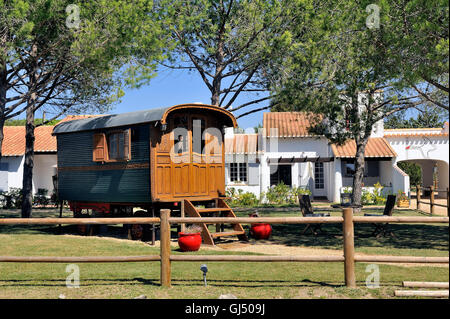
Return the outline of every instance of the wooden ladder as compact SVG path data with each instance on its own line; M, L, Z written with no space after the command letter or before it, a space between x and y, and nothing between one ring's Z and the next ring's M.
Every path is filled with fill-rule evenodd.
M199 208L195 206L190 200L184 199L184 211L186 217L212 217L210 216L219 217L236 217L233 211L226 203L223 199L219 198L215 200L216 204L214 208ZM233 231L224 231L224 224L216 224L216 232L210 232L206 223L202 223L198 225L202 227L202 238L203 244L215 246L214 239L222 237L231 236L237 236L239 240L248 241L248 239L243 228L240 224L232 224Z

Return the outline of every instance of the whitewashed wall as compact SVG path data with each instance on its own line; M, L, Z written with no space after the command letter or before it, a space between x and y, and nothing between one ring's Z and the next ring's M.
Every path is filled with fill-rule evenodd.
M48 190L50 195L53 190L53 186L52 177L56 172L57 156L54 154L45 155L41 154L35 154L33 174L33 192L36 192L38 188L44 188ZM22 188L23 184L23 174L24 156L6 156L2 158L2 163L7 163L8 167L7 180L8 188Z
M398 155L395 161L416 160L440 160L445 161L448 165L449 161L449 140L448 136L429 136L425 137L415 136L409 137L385 137Z
M270 186L270 177L268 160L271 159L298 157L332 157L333 155L327 139L323 137L320 138L310 137L294 138L269 138L265 140L264 147L265 151L261 161L262 167L262 180L261 187L262 191L266 191ZM303 163L292 163L292 186L297 187L299 186L306 187L313 191L314 185L314 163L308 162ZM325 189L325 196L331 197L329 184L332 179L329 175L330 174L329 163L325 163L324 167Z
M409 176L405 173L396 165L395 160L394 158L392 161L392 188L393 194L397 194L398 191L404 192L407 196L408 194L409 196L410 184Z
M23 165L24 157L22 156L4 156L6 157L2 157L2 162L8 164L8 187L11 188L11 187L18 188L22 188L23 172Z
M39 188L48 189L48 195L51 195L54 187L53 186L52 176L56 174L57 156L53 154L45 155L47 154L36 154L34 159L33 180L33 191L36 192Z

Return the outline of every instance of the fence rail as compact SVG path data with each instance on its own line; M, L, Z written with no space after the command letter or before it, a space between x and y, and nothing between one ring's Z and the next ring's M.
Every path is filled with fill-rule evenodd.
M435 214L435 208L436 206L441 207L446 207L447 209L447 216L450 216L450 193L449 188L443 189L438 189L433 186L433 185L429 187L423 187L423 189L420 185L416 185L416 190L417 194L416 199L417 203L416 208L417 206L417 210L420 210L420 204L430 205L430 214L431 216ZM435 202L435 192L445 192L446 194L447 203L446 205L438 203ZM422 198L422 191L429 191L430 193L430 197L429 201L425 201L421 200Z
M160 224L160 255L130 256L76 256L70 257L48 256L0 256L0 262L51 263L98 263L121 262L160 262L160 278L161 286L171 287L171 262L195 262L200 261L205 262L209 261L214 262L344 262L345 286L350 287L356 287L355 262L409 263L449 263L449 257L386 256L355 255L354 240L354 223L449 223L449 217L387 217L353 216L352 208L344 208L342 217L253 217L249 218L211 217L194 218L186 217L170 217L170 210L166 209L161 210L160 218L76 218L8 218L0 219L0 225L32 225L88 224L92 225L113 224ZM258 223L281 224L341 223L343 226L343 254L339 256L281 256L209 255L171 255L170 234L171 224L187 224L185 223L230 224L251 224Z

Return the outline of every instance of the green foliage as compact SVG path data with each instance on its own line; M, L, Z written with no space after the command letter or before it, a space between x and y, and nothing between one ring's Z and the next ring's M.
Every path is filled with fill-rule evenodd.
M397 166L407 174L409 175L410 179L410 184L413 185L421 185L422 183L422 170L420 165L416 163L410 162L399 162L398 161Z
M351 194L352 192L352 187L348 186L347 187L343 187L342 190L343 193Z
M355 141L358 160L355 163L354 185L361 185L364 171L363 150L366 145L376 123L396 112L413 108L430 102L434 97L427 88L433 82L444 84L443 95L436 103L444 102L444 107L448 108L448 48L443 48L448 42L448 3L442 0L401 2L397 1L385 1L377 2L379 27L368 26L367 22L373 12L366 11L368 5L375 4L370 1L335 1L331 0L312 3L314 15L307 16L292 31L294 42L286 52L281 63L284 77L277 82L272 89L275 96L275 111L306 111L312 113L311 118L316 120L311 129L312 133L325 135L332 143L342 144L350 138ZM357 201L362 190L360 186L353 191ZM281 71L275 67L271 70L274 76ZM421 94L416 89L423 90L425 94ZM310 26L305 28L305 21Z
M180 0L162 0L156 2L156 11L160 20L165 22L167 36L170 40L166 52L168 59L163 64L174 69L185 69L198 72L206 86L211 93L211 104L220 105L227 108L233 105L233 111L260 102L272 103L269 96L264 99L247 92L263 92L267 93L268 83L276 79L267 77L267 67L283 58L285 50L293 43L293 36L288 26L295 20L299 24L302 20L301 10L311 1L291 1L241 0L237 1L197 0L188 1ZM241 94L248 94L250 101L240 105L235 104L237 97Z
M383 193L383 187L380 182L376 182L378 183L374 184L373 200L374 204L379 205L385 204L386 200L386 198Z
M403 111L395 113L390 116L386 119L384 124L385 128L389 129L404 128L438 128L443 127L445 121L448 121L449 115L448 111L441 108L435 106L431 106L427 105L419 108L415 115L407 117L407 111Z
M241 189L236 190L234 187L229 187L226 191L226 196L231 198L228 202L231 206L246 207L251 207L256 206L259 204L259 200L256 196L256 195L251 192L245 192Z
M162 57L163 40L160 36L160 26L152 12L153 4L152 0L134 0L86 1L77 3L67 0L48 0L26 1L0 1L0 71L4 69L8 73L7 82L0 81L0 93L8 97L7 101L0 95L0 113L3 120L17 116L25 110L31 94L34 98L33 105L34 111L42 107L50 117L56 117L67 111L75 112L106 111L122 96L124 87L137 87L149 81L155 74L156 65L154 61ZM30 78L37 79L36 86L24 85Z
M15 119L10 119L5 122L5 126L25 126L26 124L26 120L24 119L19 119L13 120ZM50 121L43 125L53 126L60 122L60 120L53 120L51 121ZM41 119L35 119L35 125L39 125L43 123L43 120Z
M408 198L405 193L406 192L401 191L403 190L398 190L397 195L397 201L403 201L408 200Z
M375 199L373 195L373 193L368 190L364 188L363 187L362 194L361 203L362 205L373 204Z
M4 192L1 194L3 204L1 205L7 208L21 208L22 202L22 190L21 188L17 188L11 187L8 192Z
M298 195L303 194L311 195L311 191L307 188L303 187L290 187L282 182L281 183L272 187L268 188L267 192L264 193L267 203L273 205L280 205L293 204L297 203L298 199Z
M266 199L269 204L282 204L291 203L295 202L295 198L292 198L292 189L288 186L281 182L279 184L269 188L265 194Z
M259 200L253 192L245 192L241 189L236 190L233 186L226 189L226 196L229 197L228 204L237 207L254 207L260 205L266 206L279 205L289 205L296 204L298 199L298 195L303 194L311 195L311 191L304 187L290 187L282 183L269 188L266 192L261 192Z

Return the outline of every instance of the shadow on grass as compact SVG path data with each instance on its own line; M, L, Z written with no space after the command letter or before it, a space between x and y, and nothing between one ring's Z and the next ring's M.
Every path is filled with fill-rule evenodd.
M385 247L407 249L430 249L448 251L449 245L448 224L390 224L389 228L397 237L381 237L377 238L372 236L374 225L359 223L355 225L355 247ZM325 233L314 236L309 233L301 235L306 225L300 224L274 224L272 236L266 244L278 244L290 246L300 246L341 250L343 246L342 224L323 224L322 228ZM51 226L45 225L0 225L0 234L46 234L57 235L62 234L79 235L76 225ZM99 232L98 226L94 226L94 235L98 236L128 239L127 232L121 225L107 225ZM59 217L59 209L39 209L33 211L33 217ZM0 210L0 218L13 218L20 217L20 210ZM419 214L410 210L396 209L394 215L402 215ZM178 238L176 231L172 230L171 238ZM286 214L292 216L298 216L298 212L292 212ZM71 212L65 211L63 216L70 217ZM250 225L243 225L248 234ZM339 212L333 211L333 215L340 216ZM160 239L157 231L156 240ZM270 216L270 213L265 213L264 216Z
M448 226L423 224L390 224L389 229L394 233L396 237L381 237L377 238L371 235L374 229L374 225L368 224L355 224L355 247L386 247L408 249L433 249L437 250L448 251L448 243L449 239ZM273 234L271 238L271 242L292 246L302 246L333 249L342 249L343 245L342 228L342 224L328 224L321 226L325 232L315 236L308 234L301 234L306 226L292 224L290 225L273 225Z
M207 279L207 285L213 287L231 287L240 288L244 287L253 288L260 288L264 287L268 288L287 287L327 287L336 288L341 287L345 284L319 282L306 279L299 281L289 280L291 281L281 280L221 280ZM117 286L135 285L137 282L141 284L148 285L156 287L160 287L160 279L133 278L131 279L118 279L96 278L97 279L84 278L80 283L80 287ZM65 280L59 279L13 279L9 280L0 280L0 287L66 287ZM204 281L201 279L172 279L171 286L204 286Z
M80 282L80 287L101 286L134 285L137 283L141 283L147 285L155 286L160 287L160 279L147 279L143 278L121 279L116 279L98 278L94 279L84 278ZM62 279L12 279L10 280L0 280L0 287L15 287L13 286L22 287L66 287L66 282Z

